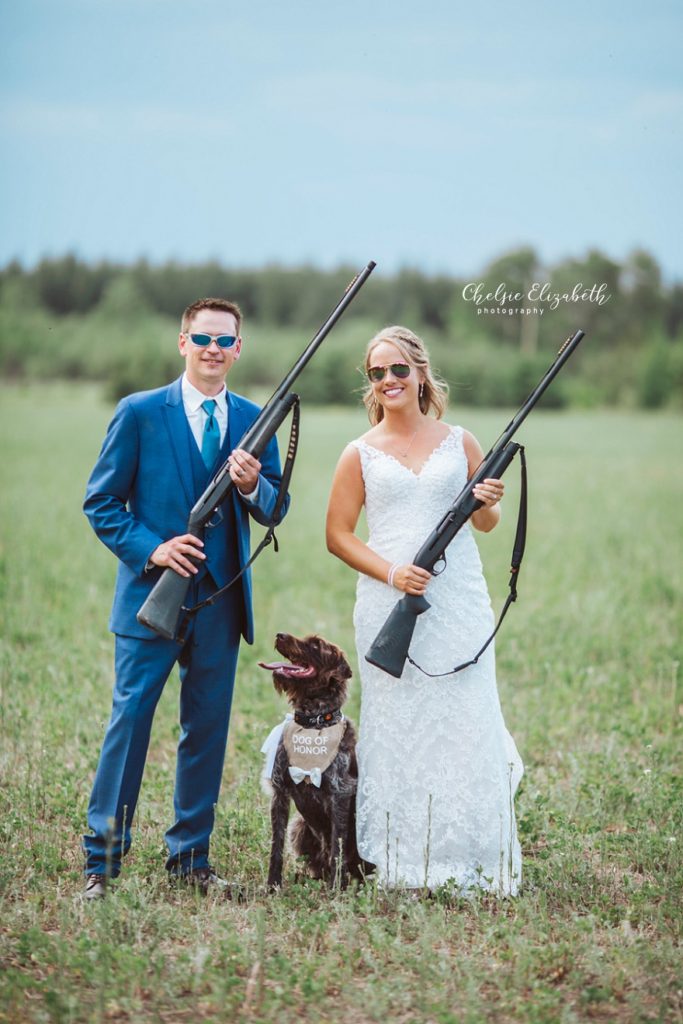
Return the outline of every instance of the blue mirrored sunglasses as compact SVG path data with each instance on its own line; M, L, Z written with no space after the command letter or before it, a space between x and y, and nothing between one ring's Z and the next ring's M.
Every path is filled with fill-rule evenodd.
M238 340L237 336L225 335L212 336L204 333L192 333L188 335L193 344L203 347L210 345L212 341L216 341L219 347L224 348L232 348Z

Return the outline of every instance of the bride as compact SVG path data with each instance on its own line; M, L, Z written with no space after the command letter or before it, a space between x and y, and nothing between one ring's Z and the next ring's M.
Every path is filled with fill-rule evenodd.
M493 642L477 663L458 674L432 679L408 663L399 681L365 661L365 655L401 593L426 595L432 607L417 619L410 655L427 673L445 672L472 657L493 630L493 615L472 528L488 533L499 521L503 482L488 478L473 490L482 505L448 547L446 568L436 578L410 561L481 461L484 452L471 432L441 422L446 403L446 385L434 377L423 341L406 327L382 329L368 344L365 360L367 386L364 398L372 428L345 448L336 467L327 516L327 548L359 573L354 619L362 692L358 753L357 834L360 856L375 865L380 883L414 888L451 883L466 891L477 887L504 895L517 894L521 881L521 853L517 837L513 799L524 767L504 722L497 692ZM367 544L354 534L363 504L370 534Z

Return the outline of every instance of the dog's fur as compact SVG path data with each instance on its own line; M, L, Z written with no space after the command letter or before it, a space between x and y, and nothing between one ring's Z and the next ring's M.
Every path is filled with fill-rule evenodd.
M290 829L290 838L295 852L307 860L310 873L313 877L344 886L350 877L361 878L370 868L358 855L355 831L355 811L357 780L356 732L349 719L336 756L323 774L320 789L306 781L296 785L290 777L287 754L282 739L277 749L271 780L272 790L271 808L272 840L268 884L271 889L281 886L285 838L291 799L299 812ZM288 666L273 667L273 682L277 691L286 696L293 710L309 716L343 706L352 672L342 651L319 636L313 635L300 639L288 634L278 633L275 644L277 651L293 665L314 670L305 678L287 674Z

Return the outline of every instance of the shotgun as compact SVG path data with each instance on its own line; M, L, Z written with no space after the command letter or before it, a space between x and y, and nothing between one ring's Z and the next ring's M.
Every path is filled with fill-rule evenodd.
M553 363L487 454L455 500L451 507L424 543L412 563L435 574L434 569L444 557L445 550L456 535L482 503L472 496L472 489L485 478L500 479L521 447L511 439L552 381L580 343L585 333L578 330L562 344ZM365 656L365 660L396 678L401 677L418 617L431 607L425 596L404 594L393 609Z
M364 269L352 279L339 302L274 392L252 425L236 445L258 459L293 407L299 397L289 391L291 387L329 332L356 296L376 265L374 261L370 261ZM137 621L169 640L175 637L181 611L191 579L182 576L170 568L166 568L137 613ZM220 468L190 512L186 532L202 539L204 528L216 510L233 489L234 485L229 473L229 464L227 460Z

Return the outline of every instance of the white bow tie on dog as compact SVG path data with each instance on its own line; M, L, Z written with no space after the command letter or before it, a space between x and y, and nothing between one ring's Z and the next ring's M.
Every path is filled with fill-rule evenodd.
M303 769L292 765L288 770L290 776L297 786L308 776L312 784L320 789L322 776L321 770L317 767L314 767L309 771Z

